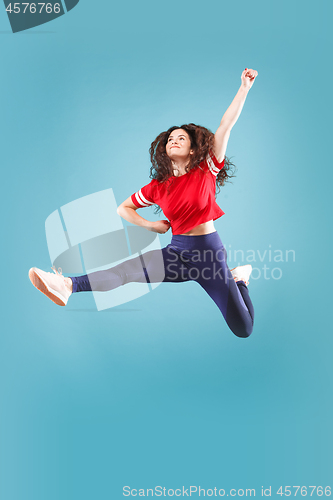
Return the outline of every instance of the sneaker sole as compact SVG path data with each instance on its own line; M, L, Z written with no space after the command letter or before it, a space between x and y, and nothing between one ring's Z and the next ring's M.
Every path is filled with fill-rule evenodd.
M36 288L45 295L56 304L60 306L65 306L67 303L61 295L56 291L49 287L35 269L35 268L29 269L29 278L35 288Z

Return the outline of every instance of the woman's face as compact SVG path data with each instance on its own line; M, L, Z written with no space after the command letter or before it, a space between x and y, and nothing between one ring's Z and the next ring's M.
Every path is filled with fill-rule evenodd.
M183 160L188 159L191 154L193 154L193 150L191 148L191 142L189 137L186 131L182 129L177 129L172 131L168 138L166 146L166 152L168 156L171 160Z

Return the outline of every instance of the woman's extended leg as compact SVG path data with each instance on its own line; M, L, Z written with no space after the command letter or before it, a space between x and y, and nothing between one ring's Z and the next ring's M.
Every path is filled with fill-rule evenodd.
M149 251L131 259L129 259L109 269L98 271L77 277L71 277L73 285L73 292L90 291L108 291L131 282L144 283L148 282L155 283L188 281L187 268L183 266L178 254L169 245L161 250L155 250Z
M144 283L179 282L188 281L187 270L182 264L177 253L169 245L159 250L149 251L106 270L93 272L82 276L66 278L54 268L55 274L36 268L31 268L29 272L29 277L33 285L58 305L65 306L71 293L86 291L99 291L103 292L111 290L131 282Z

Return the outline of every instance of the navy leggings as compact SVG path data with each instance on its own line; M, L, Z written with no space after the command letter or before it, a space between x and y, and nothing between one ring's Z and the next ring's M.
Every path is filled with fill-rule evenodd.
M73 292L88 291L108 291L130 282L182 282L191 280L198 282L214 301L223 315L229 327L236 336L245 338L251 334L253 329L254 312L247 288L243 281L235 282L227 265L227 253L217 232L197 236L181 235L173 235L171 243L161 250L153 250L119 264L109 269L95 272L79 277L71 277L73 284Z

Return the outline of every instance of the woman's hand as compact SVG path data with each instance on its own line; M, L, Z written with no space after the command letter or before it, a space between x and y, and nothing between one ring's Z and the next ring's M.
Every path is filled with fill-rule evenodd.
M160 221L155 221L150 223L150 225L149 230L160 234L163 234L167 232L171 226L169 221L167 220L158 220Z
M243 72L241 76L242 83L242 87L243 87L248 90L251 88L254 82L256 77L258 76L258 72L255 70L246 68Z

